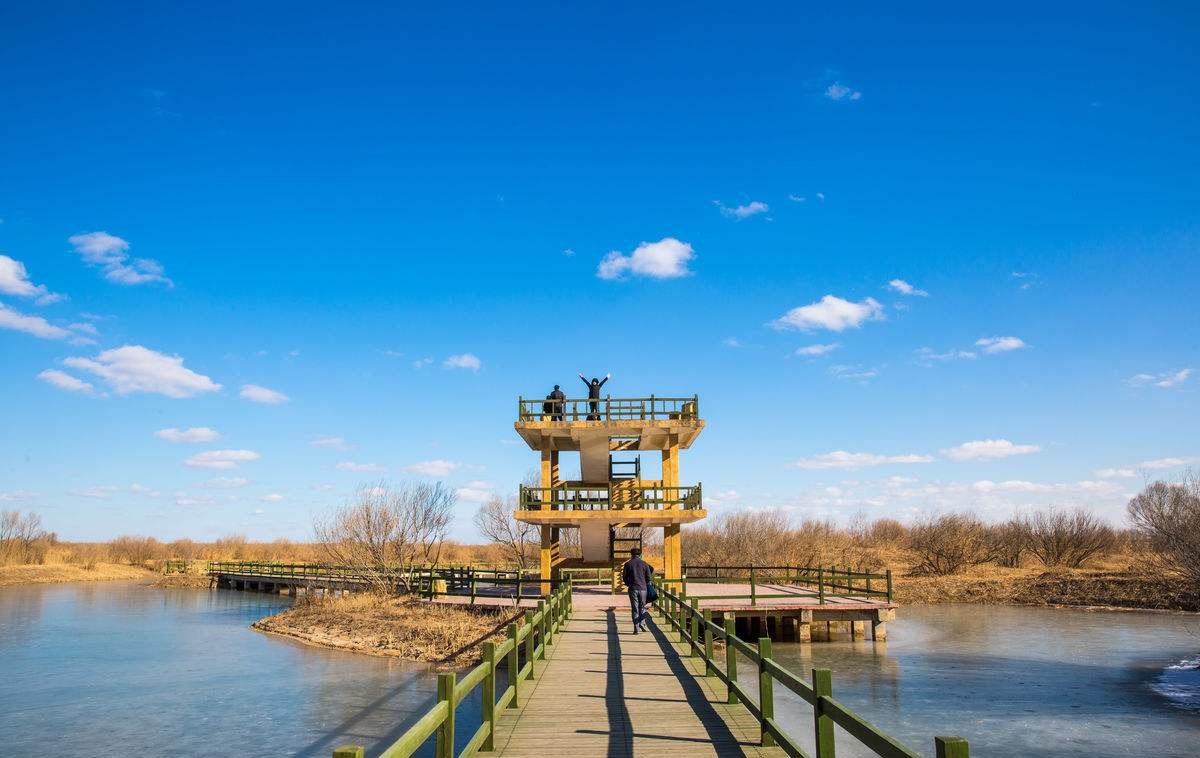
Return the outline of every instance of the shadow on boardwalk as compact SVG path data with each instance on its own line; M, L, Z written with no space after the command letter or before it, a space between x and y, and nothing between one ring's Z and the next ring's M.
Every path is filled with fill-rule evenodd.
M718 691L693 673L693 664L684 659L662 631L636 635L623 630L614 608L578 610L570 623L557 639L554 653L536 679L523 690L519 709L507 711L498 722L497 755L544 758L551 755L624 757L638 755L737 756L781 756L783 751L758 747L758 724L741 705L725 705L723 687Z

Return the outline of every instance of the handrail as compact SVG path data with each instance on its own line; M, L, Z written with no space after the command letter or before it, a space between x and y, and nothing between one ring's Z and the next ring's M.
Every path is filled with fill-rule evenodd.
M825 604L827 595L834 595L840 598L879 598L893 603L893 575L890 569L880 573L855 571L848 568L799 566L730 566L697 564L683 566L679 583L686 593L688 584L750 583L750 593L733 595L725 594L702 596L688 595L700 599L750 599L752 607L761 599L789 598L796 596L789 593L763 593L757 590L760 583L794 585L816 590L819 604Z
M727 704L743 704L759 722L761 746L780 746L790 757L808 758L795 739L787 733L774 716L774 684L778 682L812 706L815 732L815 758L833 758L835 748L834 725L839 727L880 758L922 758L919 754L883 732L849 708L833 698L830 669L813 669L811 685L773 660L770 637L759 638L756 646L736 637L733 616L726 616L723 625L713 623L710 609L699 610L697 597L674 593L663 580L654 580L659 592L659 600L653 607L678 634L678 643L684 646L692 657L701 658L707 676L720 679L727 687ZM969 758L968 741L959 737L934 737L936 758ZM746 656L759 672L757 701L737 678L737 652ZM713 652L714 641L724 641L724 670Z
M526 611L522 624L510 623L506 629L506 640L500 644L489 641L482 644L483 661L459 679L454 672L438 674L437 700L434 705L403 734L380 754L381 758L409 758L432 736L436 737L435 758L457 758L494 750L496 714L498 710L517 707L521 681L535 678L535 661L543 661L550 655L554 638L572 615L571 583L569 579L553 591L547 599L539 601L538 611ZM456 708L479 687L482 706L482 722L461 751L455 753ZM333 758L364 758L364 747L357 745L340 745L332 751ZM501 660L506 661L509 683L498 699L496 695L496 672ZM521 651L525 652L524 665L520 664Z
M700 484L685 486L640 485L622 481L603 484L566 483L548 487L521 485L519 492L519 510L579 511L592 510L638 510L695 509L702 508L702 488Z
M567 398L556 400L518 397L518 422L548 421L563 422L629 420L650 420L695 421L699 419L698 395L687 397L657 397L652 395L648 397L618 398L607 396L600 398Z
M381 582L406 588L429 599L445 596L469 596L472 603L483 594L480 589L512 587L512 592L503 594L516 598L535 598L525 593L525 589L546 584L553 588L567 584L567 579L557 578L542 580L538 569L485 569L453 566L435 567L396 567L364 568L319 564L293 564L241 561L237 562L209 562L207 570L208 575L226 574L267 579L288 579L337 582L341 584L364 587Z

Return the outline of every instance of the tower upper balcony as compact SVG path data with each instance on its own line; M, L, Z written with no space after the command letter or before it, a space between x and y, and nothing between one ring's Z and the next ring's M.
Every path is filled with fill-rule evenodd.
M533 450L542 450L544 442L550 441L550 449L560 451L581 451L581 439L594 438L599 434L610 437L612 450L662 450L675 445L684 449L689 448L706 424L699 416L698 395L684 398L651 396L636 398L619 398L608 396L596 399L565 399L559 400L518 398L518 418L514 425L517 432Z

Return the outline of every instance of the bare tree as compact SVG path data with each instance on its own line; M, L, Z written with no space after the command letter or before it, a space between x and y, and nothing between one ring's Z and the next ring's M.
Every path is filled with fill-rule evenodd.
M0 516L0 561L6 563L39 564L44 562L47 551L56 540L55 535L43 529L40 515L31 512L23 515L18 511L4 511Z
M516 564L518 568L524 569L532 565L537 559L536 551L540 545L540 537L538 527L533 524L517 521L513 516L516 506L512 499L506 500L494 495L481 505L473 518L480 532L487 540L500 548L506 560Z
M380 590L391 591L398 585L410 591L412 570L419 565L435 565L439 562L456 499L455 493L440 483L403 483L393 486L382 483L360 487L353 498L325 519L317 519L314 524L315 537L325 558L333 563L350 568Z
M1112 528L1086 509L1078 508L1070 511L1040 511L1033 514L1026 523L1027 542L1029 550L1047 566L1065 566L1076 569L1090 557L1111 547L1115 541L1115 534Z
M946 575L956 573L966 567L985 563L994 557L993 549L988 539L987 526L974 515L963 513L927 517L913 525L908 532L909 547L917 554L917 563L912 570L914 574Z
M1184 576L1196 587L1200 587L1200 478L1188 471L1181 483L1153 482L1128 503L1128 513L1136 528L1148 536L1160 556L1159 567Z
M1022 559L1029 548L1030 536L1029 520L1017 514L1006 522L995 524L988 527L988 539L991 545L996 563L1001 566L1013 568L1021 565Z

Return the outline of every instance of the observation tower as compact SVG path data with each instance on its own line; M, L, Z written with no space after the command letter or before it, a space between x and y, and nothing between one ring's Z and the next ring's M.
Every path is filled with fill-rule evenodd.
M640 546L641 537L621 538L619 530L626 527L663 528L663 575L668 581L681 579L681 525L705 518L700 484L680 485L679 453L691 446L705 426L699 415L698 398L649 397L541 400L519 398L515 430L533 451L540 453L540 486L521 485L515 519L540 526L540 577L543 581L558 577L562 568L616 568L627 557L630 547ZM579 529L581 558L564 559L559 537L562 529ZM642 478L641 452L660 451L662 472L659 479ZM564 481L560 476L560 453L578 453L580 479Z

